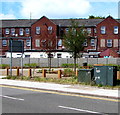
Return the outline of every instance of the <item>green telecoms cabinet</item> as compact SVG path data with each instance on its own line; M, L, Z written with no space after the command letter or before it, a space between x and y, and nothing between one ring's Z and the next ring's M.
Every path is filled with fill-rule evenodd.
M94 77L96 84L107 85L112 86L116 85L117 79L117 67L115 66L95 66L94 69Z
M93 69L79 69L78 72L78 81L81 82L87 83L91 83L91 82L93 78L93 72L94 74Z

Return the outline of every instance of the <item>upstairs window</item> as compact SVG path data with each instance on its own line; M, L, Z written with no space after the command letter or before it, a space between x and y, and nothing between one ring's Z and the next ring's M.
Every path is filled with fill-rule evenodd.
M53 30L52 26L49 26L48 29L48 33L51 34L52 34L52 30Z
M94 32L96 35L97 31L96 28L94 28Z
M35 40L35 45L36 47L40 47L40 40L38 39Z
M87 40L86 38L83 44L85 46L87 46Z
M5 34L8 35L10 33L9 28L6 28L5 30Z
M40 27L36 27L36 34L40 34Z
M75 35L76 35L77 31L75 28L72 28L72 34Z
M69 30L69 28L66 28L65 31L67 34Z
M25 32L27 35L30 34L30 30L31 29L27 28L26 27Z
M23 32L24 32L23 28L20 28L19 31L19 35L23 36Z
M95 39L91 39L91 46L95 46Z
M43 48L45 48L47 44L46 43L46 39L40 41L43 43L41 44Z
M112 47L112 41L113 40L109 39L107 41L107 47Z
M105 34L106 32L106 27L105 26L101 26L101 34Z
M91 34L91 28L87 28L87 33L90 34Z
M2 40L2 46L7 46L7 40Z
M12 28L11 31L11 35L14 36L15 34L15 28Z
M118 34L118 26L114 26L114 34Z
M52 47L53 43L52 41L48 41L48 47Z

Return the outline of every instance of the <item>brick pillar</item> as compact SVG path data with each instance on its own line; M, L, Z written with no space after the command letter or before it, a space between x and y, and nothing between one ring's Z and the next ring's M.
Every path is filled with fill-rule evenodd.
M58 77L60 80L62 72L61 70L58 70Z
M42 77L45 78L46 76L46 70L44 68L42 71Z

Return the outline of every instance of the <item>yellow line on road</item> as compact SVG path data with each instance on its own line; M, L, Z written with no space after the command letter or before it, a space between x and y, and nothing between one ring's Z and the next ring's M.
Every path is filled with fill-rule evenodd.
M17 89L24 90L33 91L37 92L48 93L62 95L71 96L80 97L94 99L102 100L116 102L120 102L120 100L119 99L115 99L105 98L92 96L88 96L76 94L64 93L53 91L49 91L37 89L33 89L21 87L11 86L4 85L0 85L0 87L4 87Z

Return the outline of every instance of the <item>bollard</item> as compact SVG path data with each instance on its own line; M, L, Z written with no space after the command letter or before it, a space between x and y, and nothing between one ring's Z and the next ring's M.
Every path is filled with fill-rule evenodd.
M17 68L17 73L16 71L18 77L19 75L19 68Z
M62 74L61 70L58 70L58 78L60 79L61 78L61 74Z
M9 68L7 68L6 71L7 73L7 77L9 74Z
M46 70L44 68L42 71L42 77L45 78L46 76Z
M31 77L32 76L32 72L30 68L28 71L28 76Z

